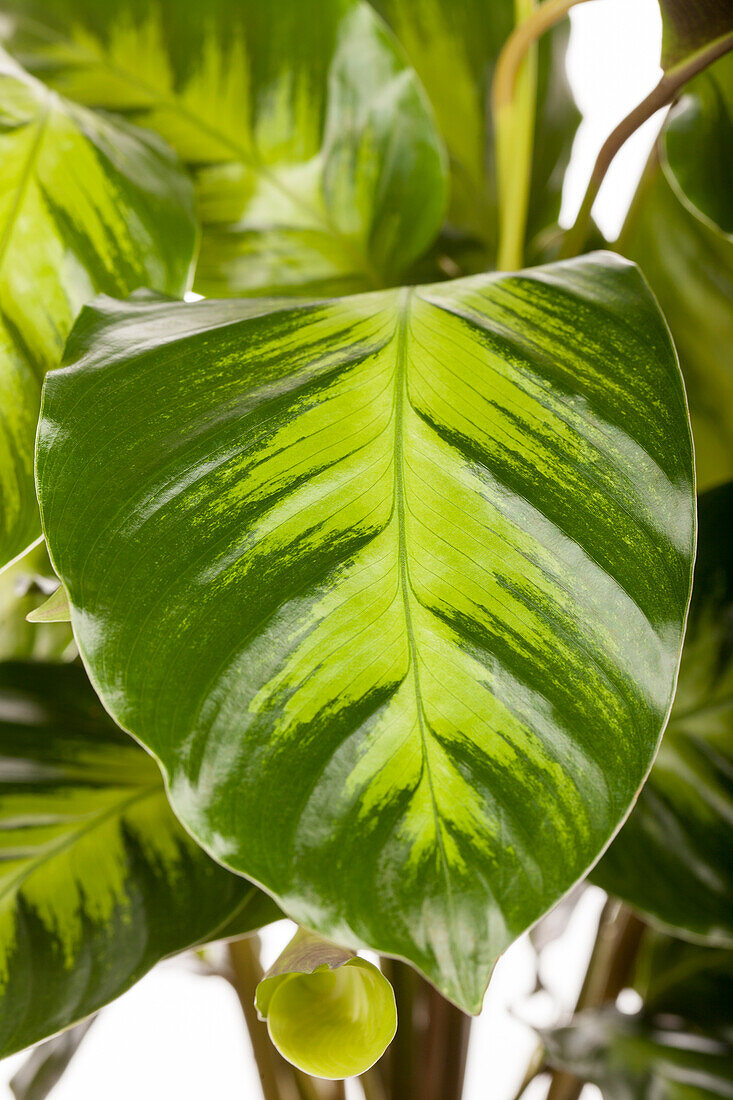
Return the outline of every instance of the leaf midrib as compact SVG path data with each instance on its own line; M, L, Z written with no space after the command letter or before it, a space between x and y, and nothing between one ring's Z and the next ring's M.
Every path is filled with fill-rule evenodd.
M306 201L296 192L290 190L253 151L248 150L212 126L183 103L181 99L164 94L110 61L102 52L97 53L88 45L85 49L75 40L67 38L63 40L84 60L85 54L89 64L97 65L116 76L130 87L139 90L149 97L155 107L167 109L187 119L203 132L231 151L238 161L254 173L260 175L294 205L315 220L323 231L338 241L345 255L360 269L375 289L382 289L385 281L367 257L354 248L349 238L339 231L328 216ZM36 20L25 20L31 25L42 27Z
M404 469L404 430L405 408L409 401L407 373L408 358L407 346L411 301L414 293L414 287L403 288L400 294L398 327L396 337L396 360L394 410L395 423L393 453L394 479L393 485L394 509L397 525L397 553L400 585L403 599L403 610L408 647L409 663L407 674L412 676L418 725L421 740L422 758L433 811L437 844L445 881L447 905L452 910L453 904L448 861L443 838L443 824L436 798L428 752L428 736L420 686L418 645L413 622L410 595L413 590L410 577L406 527L406 495Z

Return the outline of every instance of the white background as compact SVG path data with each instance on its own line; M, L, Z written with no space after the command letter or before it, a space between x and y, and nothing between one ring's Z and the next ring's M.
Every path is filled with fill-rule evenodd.
M236 996L223 979L201 976L186 957L163 963L101 1014L66 1074L52 1094L53 1100L201 1100L255 1100L259 1091ZM473 1028L467 1072L467 1100L511 1100L534 1047L533 1033L523 1020L546 1026L571 1010L591 948L603 895L593 888L584 895L564 936L543 955L542 978L549 992L531 996L536 977L533 953L526 936L516 943L497 965L482 1014ZM656 0L596 0L573 10L568 72L584 119L577 137L563 201L562 224L570 224L580 203L598 149L615 124L650 91L659 78L661 27ZM657 115L627 143L609 172L595 207L596 220L610 240L618 234L628 205L662 119ZM271 961L291 935L287 921L265 931L265 962ZM0 1100L10 1100L9 1080L26 1055L17 1055L0 1064ZM527 1100L541 1100L547 1087L536 1081L526 1093ZM598 1090L588 1085L582 1100L600 1097Z

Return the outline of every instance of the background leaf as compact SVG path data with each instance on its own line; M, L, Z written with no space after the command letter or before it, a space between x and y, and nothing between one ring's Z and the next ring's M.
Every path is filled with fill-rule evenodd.
M661 171L652 168L636 199L618 247L623 254L639 263L669 324L678 351L686 385L694 436L698 488L704 490L733 478L733 309L733 243L699 219L684 206Z
M70 326L82 303L101 290L122 297L141 284L176 294L185 291L196 242L190 185L159 140L95 116L58 98L37 82L0 62L0 410L0 568L29 546L40 533L33 478L33 450L43 373L58 362Z
M131 739L119 731L103 711L81 668L73 665L4 662L0 670L0 1057L24 1048L85 1017L123 992L163 957L203 941L250 930L279 916L274 904L247 881L220 868L199 849L172 816L155 763Z
M681 935L690 935L733 946L733 538L733 483L704 494L699 501L698 553L689 622L675 701L670 719L654 768L627 823L591 876L595 882Z
M10 1082L10 1088L16 1100L45 1100L65 1072L97 1015L90 1017L34 1048L18 1071L14 1075Z
M673 109L665 124L663 141L665 156L664 167L681 200L698 216L731 239L733 235L733 52L724 57L686 86L681 100Z
M666 70L671 69L709 44L733 32L733 12L729 0L659 0L662 17L663 35L661 65Z
M597 1085L601 1090L604 1100L709 1100L722 1100L733 1097L733 1048L725 1041L647 1021L641 1016L629 1016L610 1006L580 1013L570 1025L543 1034L548 1062L553 1067L565 1070Z
M91 106L129 113L138 123L162 133L194 171L203 238L194 288L204 294L337 294L398 282L400 273L430 245L440 226L446 199L443 154L422 90L386 28L362 0L238 0L125 0L102 6L95 0L25 0L8 6L20 14L7 44L23 63L70 97Z
M733 1041L733 950L706 947L646 929L634 983L643 1000L645 1013L650 1016L674 1016L703 1031Z
M498 53L514 27L514 0L373 0L374 5L390 23L428 92L450 157L451 185L449 224L457 238L445 237L441 248L464 274L494 266L498 231L493 129L490 108L491 83ZM565 55L569 28L559 27L539 43L538 100L528 231L529 252L535 256L543 249L543 236L558 218L564 173L580 117L565 74ZM475 246L467 248L466 236Z
M624 1014L611 1005L577 1014L569 1025L542 1032L548 1064L598 1084L605 1100L709 1100L733 1096L733 1036L732 1021L733 952L692 945L645 927L641 941L633 985L642 998L642 1008L633 1015Z
M636 268L607 254L509 277L487 276L317 303L205 301L191 305L101 302L83 314L67 347L66 366L47 379L38 455L39 484L52 559L68 590L77 640L105 704L162 762L175 811L215 857L265 885L297 921L330 939L405 957L460 1006L476 1012L496 956L583 875L620 822L650 765L671 698L689 591L694 507L688 422L679 372L663 321Z

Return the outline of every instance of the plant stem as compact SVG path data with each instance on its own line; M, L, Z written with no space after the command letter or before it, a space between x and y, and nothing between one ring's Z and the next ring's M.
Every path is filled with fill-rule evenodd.
M545 1063L545 1051L543 1043L538 1043L531 1057L525 1074L512 1100L521 1100L530 1083L547 1071Z
M514 270L522 266L531 179L537 88L537 64L536 47L531 40L509 85L500 84L493 99L497 185L499 205L499 239L497 264L498 270ZM514 0L516 22L520 26L535 14L535 0Z
M249 1035L254 1056L260 1078L264 1100L345 1100L344 1082L315 1079L295 1068L282 1057L271 1042L265 1023L259 1020L254 1004L255 990L263 975L259 957L260 951L259 936L253 936L230 942L228 951L231 972L227 976L238 996Z
M540 37L563 19L572 7L587 0L547 0L519 23L507 40L498 58L492 86L492 108L494 113L512 101L521 64L531 47Z
M420 1097L425 1100L460 1100L463 1092L471 1018L442 997L434 988L424 982L428 1025L419 1067L423 1080Z
M384 1092L391 1100L459 1100L462 1096L471 1019L440 995L433 987L406 964L384 959L384 971L394 987L399 1019L397 1035L381 1065L385 1071Z
M560 255L565 258L579 254L584 246L589 227L593 205L608 170L616 155L629 137L658 110L670 104L683 86L691 79L733 48L733 33L718 40L663 75L660 81L648 96L630 112L614 130L603 145L595 163L581 207L574 224L567 232Z
M385 1056L379 1064L386 1094L393 1100L418 1100L415 1077L416 1055L416 1005L419 977L407 964L389 959L383 959L383 969L394 990L398 1016L398 1025L396 1035Z
M359 1077L359 1082L363 1092L365 1100L387 1100L387 1096L382 1077L377 1067L373 1067Z
M229 944L228 951L231 973L230 981L238 996L249 1035L253 1053L260 1079L264 1100L282 1100L276 1065L276 1052L269 1038L265 1024L258 1019L254 1003L255 990L263 974L259 959L260 940L256 934L245 938L233 941Z
M575 1006L575 1012L613 1002L626 986L633 973L633 969L646 926L637 916L615 899L608 899L602 912L595 942L583 984ZM585 1083L572 1074L562 1071L554 1071L546 1100L578 1100Z

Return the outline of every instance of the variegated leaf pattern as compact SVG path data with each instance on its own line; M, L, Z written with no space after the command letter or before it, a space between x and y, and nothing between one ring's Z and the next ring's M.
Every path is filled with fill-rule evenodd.
M0 568L23 551L41 534L33 480L33 453L42 378L46 370L58 363L68 331L82 303L101 291L122 297L140 285L176 294L186 290L195 247L192 186L158 138L134 130L125 123L115 124L60 99L38 82L0 61Z
M21 1049L84 1018L123 992L163 957L203 941L248 931L279 916L275 905L252 884L216 865L185 833L170 810L158 769L149 756L108 719L79 665L5 662L0 664L0 1057Z
M694 526L691 444L681 377L662 317L637 270L623 260L602 255L505 277L493 275L312 303L206 300L193 305L102 300L84 312L67 346L67 365L47 378L38 449L38 484L52 562L67 588L79 648L106 707L161 760L175 811L213 856L264 885L298 922L330 939L406 958L461 1007L477 1012L496 956L585 873L620 823L650 766L671 700L689 592Z
M401 272L429 245L440 228L446 199L444 155L424 93L388 30L363 0L206 0L127 0L102 6L95 0L10 0L5 6L18 17L10 23L9 47L24 64L71 98L89 105L122 112L163 135L194 170L203 236L195 288L205 294L339 294L398 282Z
M594 880L678 935L733 947L733 541L733 482L702 495L699 502L699 541L692 602L675 703L655 766L630 818L593 874Z

